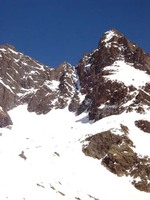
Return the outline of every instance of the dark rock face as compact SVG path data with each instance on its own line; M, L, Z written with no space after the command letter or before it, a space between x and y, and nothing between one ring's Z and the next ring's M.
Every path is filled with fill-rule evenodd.
M38 114L45 114L54 108L63 108L69 105L71 101L70 110L75 111L75 107L77 109L79 103L78 100L78 94L76 86L77 79L74 67L67 63L66 62L59 66L55 70L41 64L35 60L16 51L14 47L6 45L7 46L0 46L0 94L1 92L0 101L0 105L3 109L7 111L18 105L23 104L28 104L28 110L34 112ZM72 101L69 100L72 99Z
M61 108L61 109L67 106L68 104L69 99L73 97L75 95L76 91L76 85L75 87L76 82L76 78L74 74L74 68L70 65L67 63L65 63L57 67L55 71L53 69L52 73L53 73L51 78L49 79L51 80L45 80L45 81L42 86L38 89L37 90L33 96L32 96L28 105L28 110L37 112L38 114L42 114L41 113L45 114L54 108Z
M90 54L85 54L77 66L77 72L80 80L81 86L81 92L86 95L84 100L81 105L79 109L79 113L85 109L89 111L89 118L92 120L98 120L104 117L114 114L119 114L124 111L128 112L134 110L141 113L145 112L141 102L148 106L150 103L150 95L149 97L150 89L148 82L145 86L141 86L142 90L134 87L133 85L125 85L123 82L109 79L108 76L114 73L113 70L116 61L123 61L123 63L126 63L132 67L139 70L144 71L148 74L150 73L150 56L143 51L143 50L133 43L126 39L124 35L115 30L105 32L100 41L97 49ZM133 98L133 102L128 105L127 106L127 102L131 101ZM107 66L111 66L108 71ZM88 104L85 102L91 102Z
M138 86L130 84L129 85L122 81L118 81L117 78L111 79L110 76L115 74L114 69L121 61L133 68L142 72L145 71L145 74L150 74L150 56L143 51L143 50L133 43L126 39L124 35L115 30L112 30L107 32L102 36L97 49L90 54L84 56L79 63L77 71L81 84L81 92L85 94L85 98L77 111L80 113L86 110L89 112L89 119L95 121L111 115L117 115L123 112L130 112L134 111L141 114L145 113L149 110L150 102L150 85L148 81L143 84ZM147 192L150 192L150 158L147 156L142 156L136 153L134 149L135 146L130 138L130 131L127 126L120 124L120 129L111 129L91 136L86 138L82 149L85 155L101 160L101 163L111 172L119 176L130 176L132 180L132 184L139 190ZM136 126L145 132L150 133L150 123L146 120L137 120L135 123ZM128 74L128 76L132 76L133 74ZM86 74L86 79L83 78ZM116 134L116 132L121 134Z
M137 120L136 122L135 120L135 125L143 131L149 133L150 133L150 122L146 120Z
M103 56L100 52L100 55L102 55L100 61L102 58L106 58L106 61L101 64L101 66L105 67L107 65L111 65L115 60L124 58L126 63L133 63L134 67L141 70L146 71L148 72L146 73L150 73L150 59L149 55L145 53L142 49L135 44L129 41L123 34L118 31L114 29L112 29L112 30L105 33L104 34L99 43L99 44L98 48L103 52ZM106 56L107 54L107 58ZM108 63L107 61L108 59Z
M105 32L100 41L97 48L93 52L85 54L75 68L65 61L55 69L45 66L37 61L19 52L13 47L9 45L1 45L0 50L0 128L6 127L13 124L7 112L11 109L21 104L27 104L28 111L40 114L45 114L54 109L62 109L68 106L68 110L80 114L85 111L88 113L90 120L96 121L108 116L117 115L123 112L136 112L142 114L149 111L150 101L150 85L148 77L150 74L150 55L146 54L142 49L135 44L131 42L121 33L114 29ZM83 145L83 152L88 156L101 160L101 163L111 172L119 176L130 176L132 179L132 184L138 189L142 191L150 192L150 158L147 156L139 156L134 150L134 145L132 141L129 137L131 131L124 124L120 124L120 129L111 129L86 138L86 145ZM136 120L135 125L144 132L150 133L150 122L146 120ZM132 81L128 84L125 80L117 79L120 67L128 67L129 73L123 74ZM131 68L143 74L138 73L139 79L141 81L139 85L135 84L134 75L130 71ZM26 159L23 151L19 156Z
M123 125L120 125L121 129L117 131L120 131L121 135L117 135L111 132L115 130L110 130L103 132L97 134L86 138L85 140L86 144L84 146L83 144L83 149L82 149L86 156L89 156L98 159L100 159L102 164L110 171L118 176L128 176L132 177L132 184L139 190L147 192L150 192L150 187L149 183L150 179L150 158L147 156L143 156L143 157L134 152L134 145L127 135L129 132L128 127Z
M7 110L11 109L17 105L18 105L25 101L23 101L24 96L26 97L26 101L30 101L27 97L31 95L32 94L34 94L37 88L38 87L42 85L45 79L49 79L50 72L51 70L49 69L45 70L44 66L40 64L36 61L18 52L13 48L9 46L0 46L0 75L1 79L0 84L1 95L0 104L5 110Z
M7 112L5 112L2 110L0 110L0 128L6 127L9 126L13 124L10 117Z
M110 149L112 145L118 145L122 143L122 136L112 134L110 130L104 132L102 132L90 137L86 138L85 142L86 141L89 141L89 143L88 145L83 147L83 151L85 154L85 155L93 157L99 159L103 158L108 152Z
M38 114L45 114L53 109L61 109L67 107L71 111L79 114L85 111L89 111L89 119L95 121L107 116L121 113L125 111L129 112L134 110L140 113L144 113L145 109L143 105L150 106L150 84L147 83L139 88L137 88L132 85L127 85L123 82L112 79L108 77L114 73L115 62L120 61L127 63L133 68L144 71L148 74L150 73L150 56L143 51L143 50L133 43L126 39L124 35L116 30L113 29L106 32L102 37L98 45L98 48L91 53L86 53L75 68L68 63L65 62L55 69L45 66L33 59L20 53L13 47L9 45L0 45L0 106L7 111L14 107L24 103L28 105L28 110L31 112L35 112ZM119 68L120 63L118 63Z
M68 108L70 110L68 111L75 112L79 109L80 103L80 99L78 93L75 93L71 100L71 101Z
M105 80L101 79L100 83L96 86L94 87L93 92L95 96L94 100L92 102L90 110L89 117L91 120L96 119L94 120L98 120L104 117L114 114L118 114L124 111L124 109L121 105L127 101L128 94L128 90L127 87L123 84L115 82L113 82L110 80L109 80L106 82ZM105 81L105 85L104 83ZM101 106L102 105L104 106Z

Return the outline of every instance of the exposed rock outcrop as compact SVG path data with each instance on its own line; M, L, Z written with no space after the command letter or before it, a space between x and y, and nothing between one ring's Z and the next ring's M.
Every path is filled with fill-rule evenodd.
M150 56L147 54L139 47L135 44L131 42L121 33L116 30L112 29L112 30L105 32L100 41L97 49L90 54L85 54L77 66L77 72L80 80L81 86L81 92L86 95L85 100L91 103L85 106L85 101L81 104L79 113L85 109L89 111L89 118L92 120L98 120L104 117L114 114L118 114L124 111L131 112L129 111L135 110L138 112L145 112L142 102L149 107L150 97L149 85L148 81L145 85L134 86L134 74L130 74L130 76L133 76L131 83L127 84L120 78L119 82L116 78L110 78L114 75L118 73L120 66L123 68L127 67L136 69L146 73L147 78L150 73Z
M128 127L121 125L121 127L120 132L124 132L123 133L122 135L114 134L115 130L108 130L86 138L85 141L85 145L83 145L83 149L82 149L86 156L89 156L98 159L100 159L102 164L110 171L118 176L128 176L132 177L132 184L138 189L142 191L149 192L150 192L150 187L149 183L150 179L150 158L147 156L143 156L139 155L134 151L134 147L135 147L133 143L127 135L125 135L129 133Z
M71 103L70 110L75 111L75 107L77 109L79 103L78 100L77 84L78 80L76 75L75 68L68 63L65 62L59 66L55 69L45 66L33 59L20 53L13 47L9 45L4 46L0 46L0 94L1 92L0 101L0 105L3 109L7 111L21 104L28 104L28 110L32 112L36 112L38 114L45 114L54 108L63 108L67 106Z
M130 73L131 84L126 84L123 80L111 77L118 74L120 67L125 67L137 69L146 74L147 78L150 71L150 56L135 44L131 42L121 33L114 29L106 32L101 38L97 49L90 53L86 53L75 68L68 63L66 61L55 69L45 66L37 61L19 52L13 47L9 45L1 45L0 48L0 106L7 111L21 104L27 103L29 111L39 114L45 114L53 109L61 109L68 106L69 110L79 114L85 111L89 112L89 119L95 121L107 116L121 113L125 111L130 112L134 110L140 113L144 113L146 108L142 105L150 106L150 85L148 81L143 82L137 87L134 83L134 79Z
M121 33L114 29L104 33L99 42L97 49L90 53L86 53L75 67L66 62L63 63L55 69L48 67L29 57L19 52L13 47L9 45L1 45L0 50L0 128L6 127L13 124L7 112L13 108L21 104L27 104L28 111L40 114L45 114L54 109L61 109L68 107L69 111L74 112L79 115L83 112L87 112L90 120L96 121L108 116L121 114L123 112L134 112L140 114L144 114L150 111L150 56L135 44L131 42ZM119 176L130 176L132 180L132 184L138 189L142 191L150 192L150 158L147 156L141 156L135 151L135 147L130 137L130 130L125 124L119 124L120 128L107 130L92 136L86 138L85 143L82 150L86 155L101 160L101 163L111 172ZM134 122L139 129L150 134L150 121L142 119ZM19 156L25 160L26 158L23 151Z
M136 122L135 120L135 125L143 131L149 133L150 133L150 122L146 120L137 120Z
M6 112L1 109L0 112L0 128L6 127L12 125L13 124L11 119L7 112Z

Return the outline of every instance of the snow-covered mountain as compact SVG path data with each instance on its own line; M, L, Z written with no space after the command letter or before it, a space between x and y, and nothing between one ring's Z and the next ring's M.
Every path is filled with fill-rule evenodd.
M0 157L1 163L0 178L0 199L21 200L31 200L35 199L44 200L57 200L62 199L71 200L75 199L80 200L108 200L112 199L119 200L148 200L150 197L150 155L149 147L150 141L150 123L149 119L150 113L150 56L135 44L131 42L121 33L114 29L104 33L98 45L98 48L89 54L85 54L76 67L66 62L62 64L55 69L45 66L37 61L19 52L13 47L9 45L0 45L0 95Z

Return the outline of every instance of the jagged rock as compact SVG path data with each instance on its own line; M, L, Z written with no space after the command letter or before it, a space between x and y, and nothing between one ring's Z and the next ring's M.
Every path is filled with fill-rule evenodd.
M143 71L150 72L150 56L143 51L143 50L133 43L128 40L123 34L114 29L111 30L106 32L101 38L97 49L90 53L86 53L75 68L66 62L60 65L55 69L51 69L51 68L43 65L37 61L19 52L13 47L10 45L0 45L0 94L1 92L0 101L0 106L6 111L11 109L16 106L24 103L28 104L28 110L41 114L45 114L54 108L64 108L67 106L70 111L76 112L79 114L85 111L89 111L89 119L94 120L98 120L104 117L114 114L118 114L126 110L128 112L134 110L141 113L145 112L143 104L150 105L150 100L149 96L150 90L150 84L148 83L139 90L132 85L127 86L122 82L115 81L105 77L112 74L113 70L106 70L106 66L113 66L116 61L121 60L130 64L131 66ZM130 100L135 99L129 106L123 106ZM80 97L81 95L85 95L81 102Z
M132 183L135 187L136 188L141 191L148 192L150 192L150 183L149 182L145 180L140 180L142 181L136 181L138 182L134 181Z
M150 133L150 122L146 120L137 120L136 122L135 120L135 125L143 131L149 133Z
M84 55L77 66L77 72L80 79L81 87L81 93L86 94L85 99L92 103L87 105L84 100L79 108L78 114L85 110L89 111L89 118L95 121L107 116L114 114L119 114L126 110L128 112L134 110L140 113L144 113L145 111L142 103L149 105L150 99L150 87L148 83L141 89L138 89L132 85L126 85L122 82L121 82L107 78L109 75L113 74L113 67L115 66L115 62L120 60L128 64L133 68L144 71L149 74L150 72L150 56L147 54L139 47L135 44L131 42L121 33L114 29L106 32L101 38L97 49L90 54ZM133 98L134 100L130 105L125 106L123 105L132 100ZM107 66L111 66L109 70L106 70Z
M126 144L116 145L112 145L108 152L108 155L105 156L102 161L102 164L107 167L110 171L118 175L118 176L129 175L128 172L129 171L131 171L133 166L138 162L137 156L135 152L133 151L129 145L125 143Z
M139 90L139 91L136 97L136 103L140 103L145 104L149 106L150 104L150 97L149 93L148 93L143 90Z
M147 73L150 73L150 59L149 55L145 53L142 49L135 44L129 41L123 34L118 31L114 29L111 30L106 32L105 32L101 39L99 43L99 49L102 49L103 53L103 58L107 58L105 59L109 61L108 62L103 62L105 67L105 63L108 65L108 64L111 65L113 61L119 59L124 58L125 60L125 62L132 63L133 63L135 68L145 71L147 71Z
M92 88L94 81L93 83L91 78L93 75L91 69L91 64L92 58L91 54L86 53L81 59L76 67L76 70L80 80L80 85L81 89L80 87L82 93L85 94L86 94L91 91L89 90Z
M123 34L114 29L106 32L101 38L97 48L93 52L84 54L75 68L65 61L54 70L19 52L12 45L0 45L0 104L1 108L0 113L0 128L5 127L13 124L7 112L11 109L21 104L27 104L28 111L40 114L45 114L54 109L61 109L68 107L69 111L75 112L79 115L83 112L87 112L90 120L96 121L108 116L121 114L123 112L130 112L134 111L141 114L145 113L149 111L150 101L150 85L149 81L150 67L150 56L135 44L129 41ZM134 143L129 139L130 131L126 125L120 123L120 129L116 129L120 134L116 135L114 129L102 132L87 138L82 150L87 155L101 160L103 165L109 170L119 176L131 176L133 185L138 189L143 191L150 192L150 158L146 156L141 156L134 152ZM146 80L142 80L141 85L136 85L132 74L124 74L119 80L116 76L119 70L122 65L142 73L141 78L139 73L139 80L143 79L143 74L145 74ZM135 125L143 131L150 133L150 122L146 120L136 120ZM124 76L128 79L128 75L132 81L129 84L122 80ZM21 158L26 159L23 151L19 155Z
M86 140L84 141L89 142L88 145L83 146L83 148L82 149L85 154L85 155L100 159L104 157L109 151L111 149L112 145L116 145L120 146L124 141L128 144L133 145L132 142L127 136L123 135L122 136L113 134L111 131L112 130L108 130L94 135L87 138L86 139Z
M75 93L74 96L73 96L68 108L70 110L68 111L75 112L79 109L80 103L80 99L77 93Z
M11 119L7 112L6 112L1 109L0 112L0 128L6 127L13 124Z
M77 90L76 85L77 79L75 71L75 68L70 65L70 64L65 62L59 66L55 69L51 69L50 67L45 66L41 64L35 60L18 52L15 48L9 45L4 46L0 46L0 94L1 92L0 101L0 106L5 110L9 110L18 105L23 104L28 104L28 110L31 112L35 112L38 114L45 114L53 108L62 108L66 107L72 98L75 100L74 96ZM71 110L75 111L75 107Z
M124 108L122 106L123 102L124 104L126 100L127 102L128 95L128 91L127 87L120 83L109 81L111 80L106 81L102 79L98 85L93 88L94 98L91 105L89 116L89 117L92 121L93 119L98 120L104 117L114 114L119 114L124 111Z
M102 132L86 138L82 150L85 154L87 156L89 156L95 158L100 159L102 164L110 171L118 176L130 176L132 179L132 184L139 190L147 192L150 192L150 183L149 185L150 177L150 158L147 156L143 156L139 155L135 152L134 151L134 144L126 134L129 134L129 130L128 127L121 124L121 130L117 130L118 133L118 131L123 132L123 135L117 135L111 132L115 130L110 130Z
M106 77L112 74L115 61L120 60L127 62L133 67L143 71L150 72L150 56L143 51L143 50L133 43L128 40L123 34L114 29L106 32L101 38L97 49L90 53L86 53L80 61L76 68L72 67L69 63L65 62L57 67L56 69L52 69L41 64L35 60L18 52L14 47L7 45L0 46L0 75L1 79L0 84L0 94L1 92L0 103L1 107L5 110L9 110L20 104L27 103L29 111L33 111L39 114L45 114L54 108L63 108L68 106L69 110L79 114L85 111L89 111L89 119L94 120L98 120L104 117L114 114L119 114L126 110L128 112L134 110L140 113L144 113L145 112L143 104L150 105L150 84L148 83L140 89L135 88L133 85L127 86L122 82L118 82L117 80L112 80ZM123 105L133 99L135 100L130 105L125 106ZM85 96L85 97L80 104L80 93ZM112 66L112 69L106 70L106 66Z
M121 129L125 135L129 134L129 128L126 126L122 124L120 124Z

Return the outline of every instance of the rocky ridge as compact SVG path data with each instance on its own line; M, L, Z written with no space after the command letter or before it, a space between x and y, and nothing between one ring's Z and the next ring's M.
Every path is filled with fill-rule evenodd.
M101 164L105 166L108 170L120 177L125 176L130 177L131 182L135 187L136 188L141 191L150 192L150 159L147 155L143 156L137 153L136 154L135 147L136 147L133 142L130 138L130 131L126 125L120 124L120 129L115 129L113 128L109 130L104 131L88 137L85 139L85 143L83 146L83 152L88 156L101 160ZM118 134L115 133L117 132Z
M76 110L78 106L76 102L80 100L77 94L77 76L74 67L69 64L70 63L65 62L59 66L55 69L45 66L37 61L33 59L28 56L26 56L19 52L13 47L9 45L1 45L0 48L0 94L1 92L0 101L0 105L5 113L9 110L21 104L27 104L29 112L35 112L38 114L45 114L54 108L63 108L69 105L70 112ZM6 124L1 124L1 127L6 126Z
M150 103L150 98L149 94L150 90L150 84L148 81L150 70L150 56L147 54L138 46L126 39L124 35L116 30L112 29L112 30L105 32L100 41L97 49L89 54L85 54L76 67L71 66L69 63L65 62L55 69L45 66L37 61L19 52L13 47L9 45L0 45L0 89L1 93L0 104L3 110L7 111L20 104L27 103L29 111L33 111L39 114L45 114L54 108L63 108L68 106L69 110L79 114L86 110L89 112L89 120L98 120L104 117L114 114L118 114L126 110L128 112L134 110L138 112L144 112L143 104L148 107ZM142 72L146 78L137 85L135 83L137 78L133 76L130 77L130 83L126 83L126 82L119 73L126 68L134 73L133 69L143 76ZM120 75L120 79L112 76L116 74ZM124 76L128 76L128 74L124 74Z
M0 127L8 126L13 124L7 112L18 105L27 104L28 111L40 114L46 114L53 109L60 109L68 107L68 110L74 112L79 115L83 112L87 112L90 120L93 122L100 120L106 117L123 113L127 113L148 114L150 110L149 108L150 102L150 55L146 54L142 49L135 44L131 42L121 33L114 29L104 33L99 42L97 49L90 53L86 53L75 67L66 62L60 65L55 69L48 67L29 57L19 52L13 47L9 45L0 45L0 100ZM131 132L129 127L123 124L119 124L120 128L112 127L101 132L86 138L83 142L83 152L88 156L101 160L101 163L109 170L119 176L130 176L132 179L132 184L138 189L143 191L150 192L150 159L147 155L143 156L139 155L134 149L135 145L130 136ZM141 119L136 120L133 125L142 131L148 133L150 132L150 123L147 119L143 119L141 114Z
M88 110L89 114L89 119L96 121L109 116L118 115L124 112L129 113L145 114L149 113L150 93L150 70L150 56L143 51L140 47L126 39L124 35L113 29L113 30L104 33L100 41L97 49L90 54L85 54L77 66L77 69L81 84L81 91L85 94L85 98L81 105L79 111ZM116 128L112 126L109 130L107 129L101 132L86 138L83 145L83 152L88 156L101 160L101 163L109 170L119 176L129 176L133 185L139 190L147 192L150 192L150 159L148 155L144 155L142 156L136 152L134 143L131 139L129 134L136 134L129 131L130 129L127 125L120 124L120 129ZM140 120L135 121L133 125L145 132L149 133L149 121L143 119L142 114ZM86 79L82 78L86 76Z
M127 112L132 110L136 110L138 112L144 112L143 104L149 107L150 98L149 93L150 89L150 85L148 80L150 72L150 56L144 52L141 48L136 45L128 40L126 38L123 34L115 30L105 32L100 41L97 49L88 55L86 54L80 61L76 68L78 73L81 85L81 91L86 95L84 100L81 106L81 111L85 109L89 109L89 118L92 120L98 120L104 117L114 114L118 114L126 110ZM135 77L133 73L131 77L129 78L131 83L126 83L126 76L130 77L126 71L122 77L118 72L125 69L124 68L135 70L132 72L145 73L146 83L144 80L136 86L135 82L140 80L133 80L136 79L141 79ZM120 77L120 81L117 77L111 78L114 74L118 74Z

